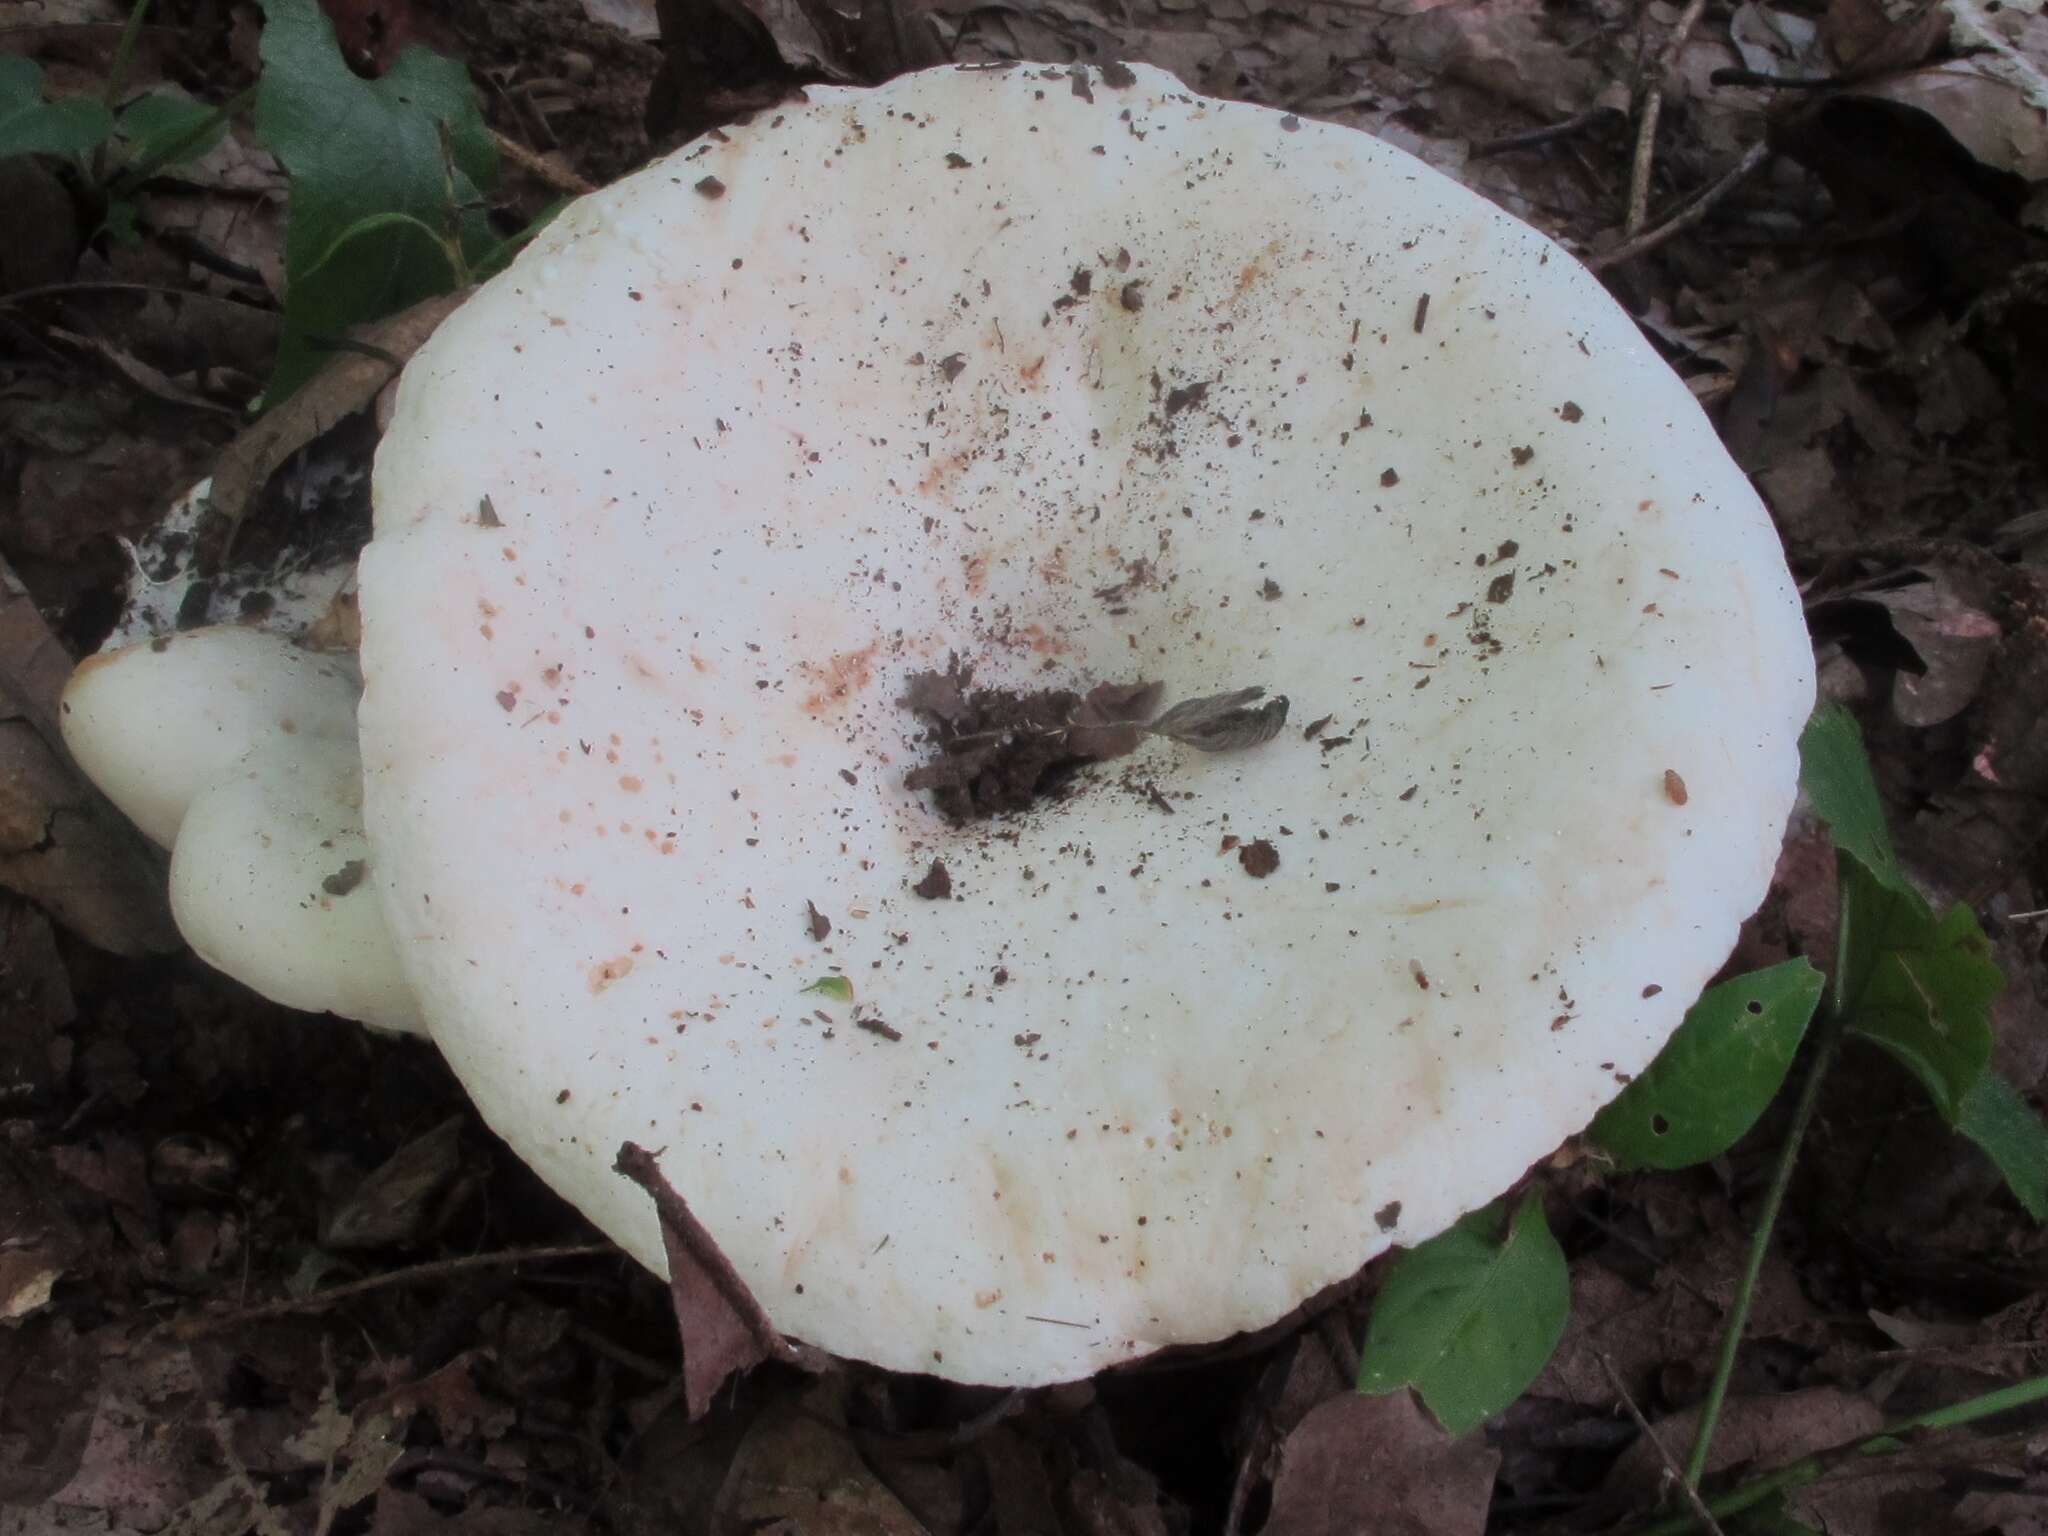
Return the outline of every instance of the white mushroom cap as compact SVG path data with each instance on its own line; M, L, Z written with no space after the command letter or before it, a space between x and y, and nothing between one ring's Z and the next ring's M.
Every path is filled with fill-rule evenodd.
M199 957L277 1002L306 1011L326 1011L394 1031L425 1033L417 1003L398 966L389 928L369 874L375 864L362 826L360 761L353 738L309 738L287 749L251 752L222 781L196 798L180 829L172 862L170 892L174 919Z
M1768 517L1690 397L1592 278L1553 245L1417 162L1357 132L1193 97L1155 69L915 74L872 92L824 88L573 205L412 361L376 468L376 536L362 563L366 813L404 963L439 1043L493 1125L544 1177L651 1267L663 1267L653 1206L611 1168L622 1140L665 1150L662 1166L784 1330L841 1354L981 1383L1040 1383L1267 1323L1393 1243L1422 1240L1506 1187L1652 1059L1768 885L1813 684L1798 602ZM904 785L921 727L898 703L909 677L957 654L1011 688L1162 680L1169 701L1259 683L1293 698L1292 727L1263 748L1208 757L1155 740L1029 813L953 828ZM805 986L840 974L876 1033ZM1270 841L1280 866L1255 880L1229 839ZM936 857L952 875L949 900L911 892Z
M64 694L62 721L67 744L83 769L144 832L173 851L169 895L179 929L201 958L277 1002L309 1011L329 1011L387 1029L422 1033L418 1007L400 970L371 874L375 866L361 823L361 771L353 720L360 685L353 659L304 651L275 635L242 628L215 628L104 653L82 663Z
M150 839L169 849L195 796L224 780L232 766L251 751L305 739L353 740L360 679L353 657L305 651L272 634L242 627L217 627L102 652L81 662L63 694L61 724L67 748L88 776Z

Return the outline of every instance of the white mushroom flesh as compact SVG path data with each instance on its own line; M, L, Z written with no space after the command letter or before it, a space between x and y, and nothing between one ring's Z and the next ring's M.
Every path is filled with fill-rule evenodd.
M1391 1244L1423 1240L1509 1185L1652 1059L1763 894L1790 801L1813 678L1796 596L1766 514L1689 395L1590 276L1555 246L1412 159L1357 132L1193 97L1163 72L925 72L872 92L820 88L574 205L413 360L376 467L376 536L362 563L367 819L403 961L438 1041L491 1123L552 1184L651 1267L664 1263L652 1204L611 1168L622 1140L648 1145L782 1328L841 1354L980 1383L1041 1383L1268 1323ZM1171 700L1260 683L1293 699L1291 727L1264 748L1209 757L1155 740L1030 813L952 828L902 782L920 752L904 683L955 653L1012 688L1161 679ZM949 900L912 894L934 858L951 873ZM1238 853L1262 839L1280 864L1254 879ZM804 989L831 974L852 985L853 1007Z
M68 746L90 778L154 840L173 850L169 896L178 928L201 958L277 1002L308 1011L327 1011L393 1031L424 1032L417 1005L399 966L374 880L375 863L362 826L362 779L354 716L361 685L353 658L304 651L278 635L244 628L214 628L109 651L82 664L63 695L62 724Z

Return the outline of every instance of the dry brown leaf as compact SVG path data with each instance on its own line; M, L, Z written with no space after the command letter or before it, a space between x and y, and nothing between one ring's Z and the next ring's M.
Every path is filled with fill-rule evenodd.
M57 703L72 664L11 569L0 559L0 884L38 903L58 921L98 946L125 955L169 953L182 946L168 911L161 857L73 769L62 752Z
M1917 109L1934 118L1963 148L1984 165L2035 182L2048 179L2048 113L2024 79L2011 72L2007 58L1993 51L1948 60L1862 83L1843 94L1887 101ZM2014 50L2024 66L2039 72L2048 65L2048 17L2031 17L2035 33L2027 52L2037 52L2041 63L2026 64L2026 52Z
M1830 0L1818 34L1842 76L1870 75L1912 67L1924 62L1945 37L1950 23L1946 7L1934 0Z
M39 1505L78 1475L93 1421L100 1362L95 1339L78 1335L64 1318L42 1318L6 1333L7 1347L0 1350L0 1512L13 1505Z
M795 1345L781 1335L725 1255L661 1171L654 1154L629 1142L621 1146L614 1168L652 1195L657 1207L670 1274L671 1300L683 1346L685 1401L690 1418L699 1418L709 1409L714 1393L727 1377L769 1360L808 1365L817 1363L813 1352Z
M735 1455L717 1503L711 1530L718 1536L738 1536L783 1528L809 1536L926 1536L925 1529L867 1466L844 1430L815 1416L800 1404L785 1400L757 1419Z
M235 410L184 387L150 364L109 342L50 325L45 334L98 358L138 390L170 403L214 414L232 417L238 414Z
M1382 1396L1348 1395L1332 1399L1311 1411L1282 1447L1266 1536L1479 1536L1485 1529L1500 1454L1476 1437L1456 1441L1433 1423L1406 1390Z
M1970 604L1937 572L1930 572L1933 579L1907 587L1872 594L1872 598L1886 609L1896 630L1916 652L1926 670L1918 674L1902 669L1894 676L1892 706L1903 724L1926 729L1957 717L1976 700L2002 633L1996 620Z
M1746 1464L1769 1468L1868 1435L1881 1426L1884 1415L1868 1399L1827 1386L1770 1396L1729 1398L1718 1422L1707 1466L1708 1476ZM1827 1530L1873 1532L1891 1528L1878 1516L1880 1502L1926 1475L1884 1476L1881 1471L1867 1478L1824 1483L1797 1493L1795 1513ZM1640 1439L1616 1461L1597 1498L1603 1512L1657 1507L1669 1478L1666 1468L1655 1447ZM1654 1420L1662 1444L1675 1450L1690 1445L1699 1414L1695 1408Z
M233 525L245 514L268 479L289 458L344 417L367 407L395 372L383 356L345 350L285 402L243 431L222 451L215 465L211 494L212 507ZM467 297L466 291L435 297L352 333L356 341L403 363Z
M322 1247L339 1250L373 1248L414 1241L424 1234L444 1207L462 1172L461 1135L467 1116L455 1115L407 1143L360 1183L339 1206L324 1215L320 1232Z

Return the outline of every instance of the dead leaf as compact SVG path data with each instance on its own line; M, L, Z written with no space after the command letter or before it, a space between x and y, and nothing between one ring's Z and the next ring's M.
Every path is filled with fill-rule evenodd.
M63 752L57 723L59 696L71 670L69 658L10 568L0 559L0 884L38 903L57 920L100 947L123 955L167 954L183 946L169 915L161 857L71 767Z
M0 1350L0 1506L41 1504L78 1475L93 1421L100 1367L95 1341L77 1334L63 1318L43 1317L0 1336L6 1343Z
M1843 93L1912 107L1935 119L1957 143L1984 165L2035 182L2048 178L2048 104L2035 98L2024 75L2025 59L2017 66L1997 51L1987 51L1860 83ZM2038 59L2048 60L2048 16L2026 18L2036 33L2027 43ZM2041 64L2031 66L2037 79L2042 79Z
M468 1350L425 1377L392 1390L376 1401L377 1408L398 1419L423 1411L431 1416L444 1444L455 1444L479 1434L494 1443L512 1427L517 1414L506 1404L487 1399L477 1386L474 1367L484 1357L481 1350Z
M213 508L233 526L246 514L264 484L289 458L344 417L367 407L395 372L387 357L345 350L274 411L268 413L230 442L216 461L210 495ZM356 341L403 364L468 296L466 291L435 297L352 333Z
M1829 1386L1776 1395L1728 1398L1717 1427L1707 1466L1708 1476L1745 1464L1777 1465L1875 1432L1884 1417L1870 1400ZM1796 1494L1795 1511L1827 1530L1874 1531L1888 1528L1879 1515L1879 1501L1903 1486L1900 1479L1880 1475L1824 1483ZM1655 1447L1641 1438L1619 1457L1596 1497L1600 1511L1644 1510L1658 1506L1669 1475ZM1696 1408L1654 1419L1658 1434L1667 1448L1689 1447L1699 1415Z
M179 1408L190 1401L197 1383L189 1353L180 1347L151 1344L130 1357L109 1357L104 1364L87 1441L76 1473L51 1499L52 1506L78 1506L102 1513L114 1528L158 1531L211 1480L201 1432Z
M1916 0L1830 0L1818 34L1838 73L1847 76L1866 76L1910 68L1924 62L1941 43L1950 26L1946 6Z
M1746 70L1773 78L1813 78L1830 72L1820 46L1819 30L1811 17L1745 0L1737 6L1728 27L1729 38Z
M319 1240L324 1248L341 1250L373 1248L418 1241L442 1212L463 1171L461 1136L468 1116L457 1114L407 1143L362 1181L340 1204L323 1215Z
M786 1401L762 1414L740 1445L719 1496L711 1529L718 1536L763 1532L783 1527L806 1536L925 1536L925 1529L866 1465L844 1430L813 1415L800 1404Z
M1954 586L1933 572L1933 579L1906 587L1870 594L1887 611L1895 628L1918 655L1925 670L1917 674L1902 668L1895 676L1892 695L1893 710L1906 725L1926 729L1957 717L1976 700L2001 637L2001 628L1992 617L1967 603Z
M1332 1399L1312 1410L1282 1446L1266 1536L1479 1536L1485 1529L1500 1454L1476 1437L1455 1441L1431 1421L1407 1390L1381 1396L1353 1394Z
M102 339L77 333L53 325L46 328L46 334L97 358L135 388L166 402L230 418L239 417L238 411L186 388L143 360Z
M1133 753L1145 738L1144 724L1156 712L1164 692L1163 683L1099 684L1086 695L1076 712L1066 742L1076 756L1096 760L1107 760Z
M686 1409L693 1420L708 1412L714 1393L727 1377L769 1360L813 1366L819 1356L783 1338L709 1232L698 1221L660 1169L655 1155L629 1142L621 1145L614 1169L637 1184L655 1200L670 1274L671 1300L682 1342Z
M927 670L912 673L906 680L905 692L900 703L913 711L929 715L942 722L953 722L967 709L965 691L971 683L972 671L955 657L951 658L946 672Z
M659 37L660 25L654 0L581 0L583 11L592 21L615 29L636 40L651 41Z
M988 1481L991 1508L997 1536L1039 1536L1059 1529L1050 1475L1043 1454L1012 1427L1000 1426L978 1440L975 1447Z
M0 1241L0 1327L16 1328L49 1302L55 1286L76 1261L84 1244L77 1227L53 1194L46 1175L40 1176L28 1164L0 1151ZM0 1502L5 1500L5 1476L0 1473ZM4 1462L4 1444L0 1444L0 1462ZM0 1369L0 1383L4 1383L5 1371Z
M77 1013L67 972L56 948L54 934L45 916L33 906L0 895L0 1016L8 1022L0 1031L0 1102L12 1113L45 1105L61 1079L56 1055L59 1033L72 1023ZM10 1230L0 1219L0 1233Z

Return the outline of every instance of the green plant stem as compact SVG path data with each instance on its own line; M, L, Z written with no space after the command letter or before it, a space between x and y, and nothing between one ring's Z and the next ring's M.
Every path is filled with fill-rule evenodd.
M1828 1003L1820 1022L1817 1045L1779 1155L1752 1238L1684 1470L1685 1486L1696 1490L1705 1471L1718 1419L1723 1407L1773 1231L1787 1193L1803 1141L1817 1110L1821 1089L1843 1039L1854 915L1842 855L1837 853L1837 887L1840 898L1835 962Z
M151 0L135 0L116 46L102 96L102 103L110 115L115 113L126 84ZM97 188L106 180L110 143L102 141L92 152L84 168L91 184Z
M134 55L139 44L140 35L152 0L135 0L125 24L110 65L102 100L109 112L115 111L125 90Z
M1732 1517L1775 1494L1815 1483L1830 1470L1848 1461L1894 1453L1906 1448L1908 1434L1952 1429L2048 1399L2048 1376L2037 1376L1966 1401L1908 1418L1866 1437L1822 1450L1705 1499L1706 1507L1716 1519ZM1689 1536L1698 1530L1698 1517L1689 1511L1632 1529L1627 1536Z

